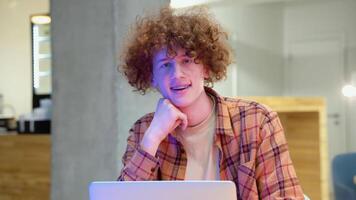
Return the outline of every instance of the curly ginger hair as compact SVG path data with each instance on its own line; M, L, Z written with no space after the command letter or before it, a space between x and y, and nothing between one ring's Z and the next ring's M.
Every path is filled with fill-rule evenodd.
M189 57L193 58L196 63L201 62L208 69L209 77L205 81L207 85L220 80L226 77L227 66L231 63L232 57L231 49L227 42L227 33L222 28L214 19L205 7L194 7L179 13L175 10L169 7L165 7L160 10L158 15L143 17L138 17L135 25L131 31L129 39L125 47L122 55L124 63L120 66L122 71L128 80L129 84L137 89L141 94L145 94L147 90L151 88L152 73L153 69L152 60L154 55L163 48L167 47L167 56L172 57L176 55L175 49L178 47L185 49L186 53Z

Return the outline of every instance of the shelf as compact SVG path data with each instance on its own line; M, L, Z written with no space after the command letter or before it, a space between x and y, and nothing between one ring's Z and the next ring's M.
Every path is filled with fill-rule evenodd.
M36 39L38 42L50 42L50 37L46 36L37 36Z
M51 57L51 55L49 54L36 54L38 55L38 59L50 59Z

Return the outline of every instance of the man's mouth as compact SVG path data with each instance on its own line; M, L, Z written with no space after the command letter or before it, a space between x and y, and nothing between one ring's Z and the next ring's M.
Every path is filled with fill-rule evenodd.
M186 85L180 85L171 87L170 89L174 91L181 91L186 89L190 87L192 85L190 84Z

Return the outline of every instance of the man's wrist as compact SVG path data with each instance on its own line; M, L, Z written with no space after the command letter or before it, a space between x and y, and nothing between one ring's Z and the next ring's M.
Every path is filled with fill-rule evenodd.
M141 148L141 149L145 151L153 156L155 156L156 153L159 145L161 141L159 141L153 137L151 136L154 134L151 129L148 129L145 133L140 144Z

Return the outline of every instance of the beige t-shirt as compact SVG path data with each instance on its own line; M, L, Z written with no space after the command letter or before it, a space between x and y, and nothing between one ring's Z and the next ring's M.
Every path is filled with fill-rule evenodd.
M217 146L213 145L213 141L215 130L216 119L215 110L215 103L213 98L211 98L213 102L213 108L210 114L204 121L197 125L192 127L187 127L187 129L183 131L178 129L177 134L178 140L182 143L185 150L187 154L187 165L185 177L185 180L220 180L218 160L218 151Z

